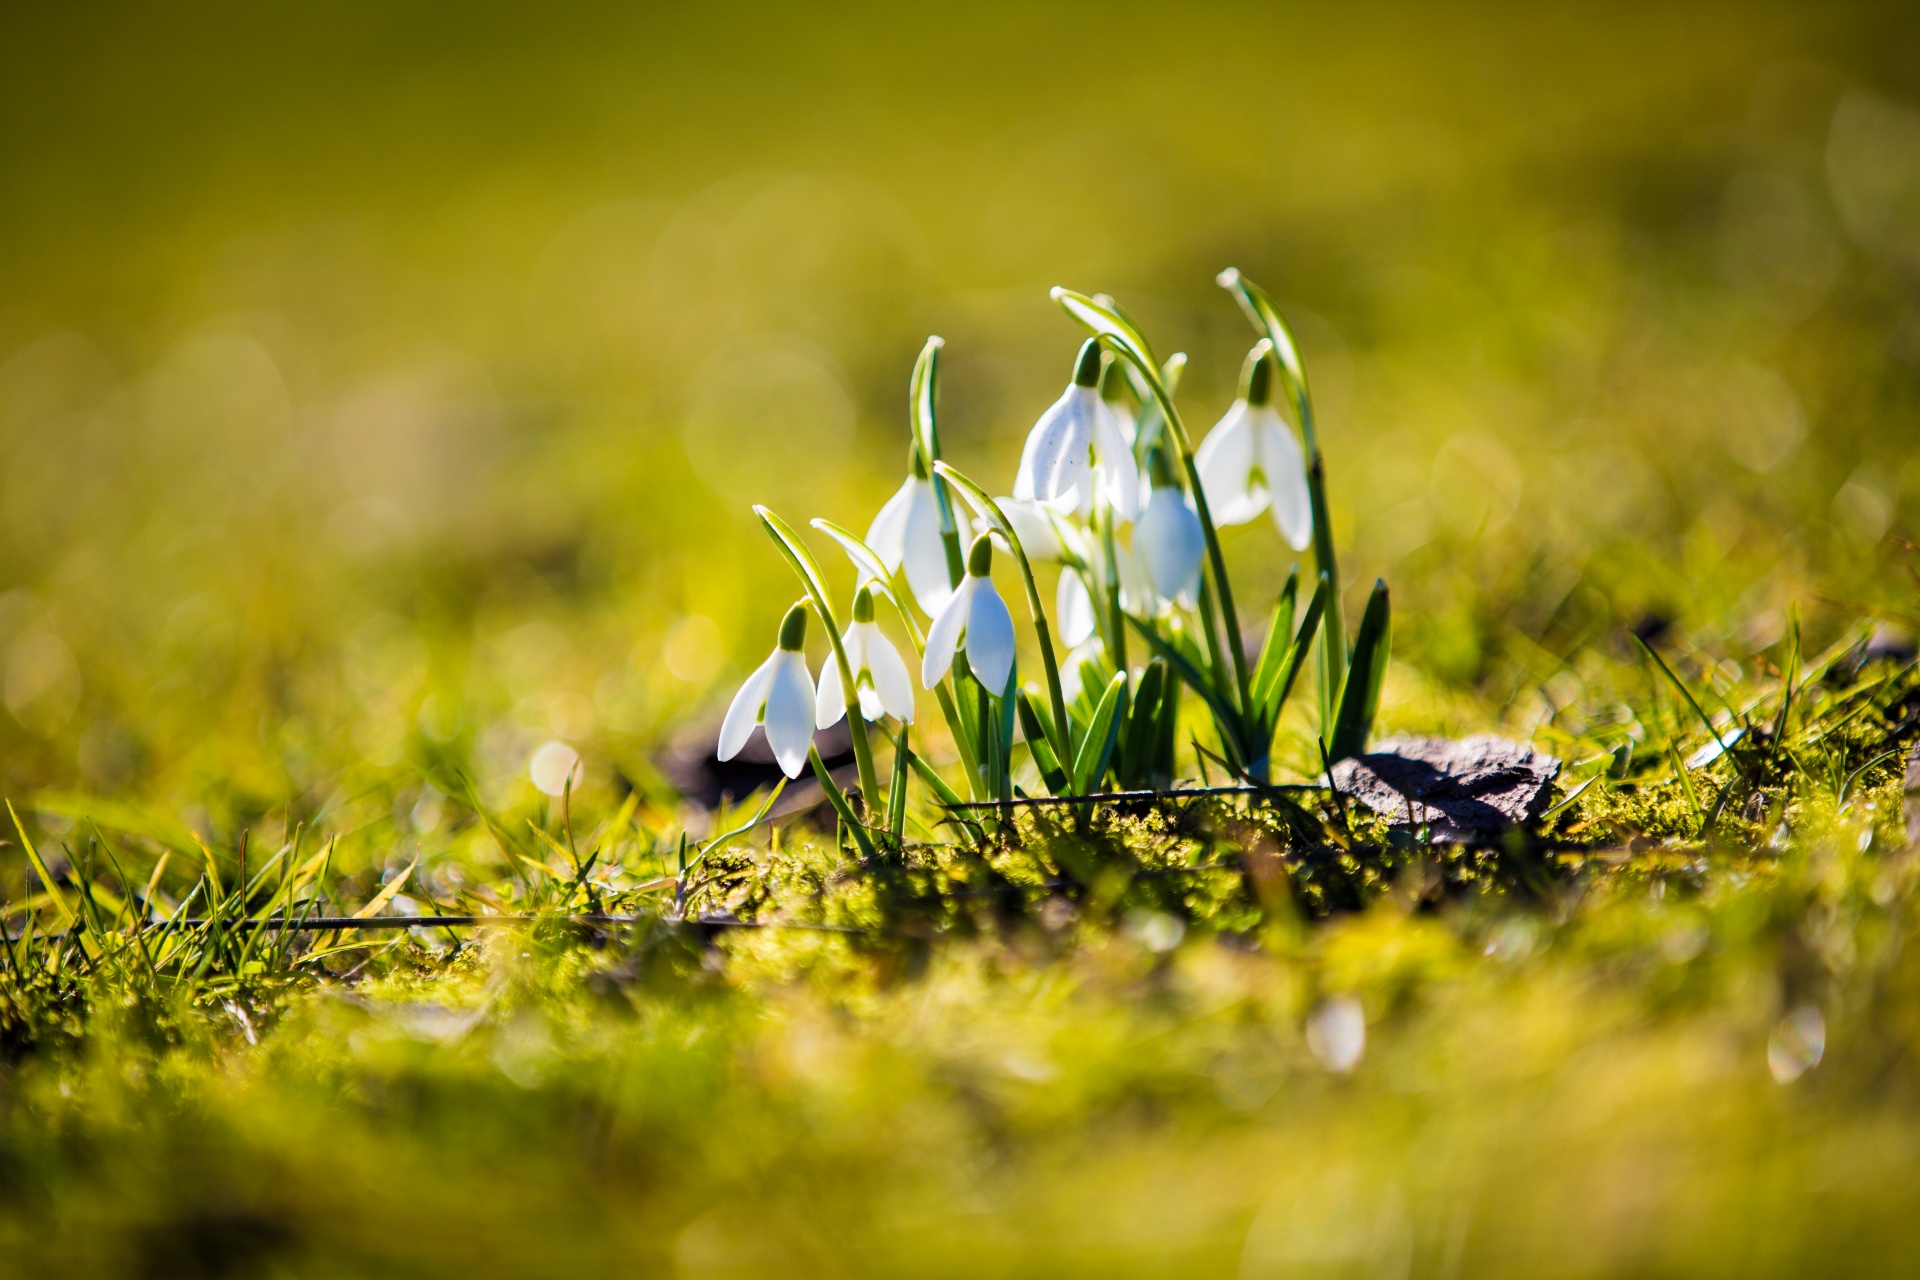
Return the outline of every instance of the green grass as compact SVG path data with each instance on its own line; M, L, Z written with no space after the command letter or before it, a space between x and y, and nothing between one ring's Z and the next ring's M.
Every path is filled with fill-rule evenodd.
M1900 787L1920 705L1915 671L1858 647L1920 626L1909 544L1919 506L1920 310L1909 202L1920 167L1920 73L1909 15L1880 4L1509 6L1459 2L1330 10L1226 5L839 10L327 6L307 14L14 5L0 13L0 790L19 810L0 867L0 1275L1023 1274L1329 1276L1889 1274L1914 1253L1919 888ZM1466 851L1391 832L1318 795L1287 820L1231 800L1049 820L961 842L915 782L905 855L867 861L814 818L756 828L701 858L703 839L753 814L699 815L664 780L661 751L721 710L796 593L750 504L861 530L901 476L909 369L929 332L944 336L939 427L949 461L997 495L1080 340L1046 289L1111 289L1165 354L1191 355L1177 398L1196 437L1226 408L1251 333L1212 277L1230 263L1275 292L1298 330L1317 405L1350 627L1376 577L1393 584L1392 657L1375 732L1502 732L1564 759L1562 798L1531 839ZM351 915L388 889L383 913L543 916L541 923L381 932L250 927L247 915ZM1262 524L1222 534L1244 622L1262 619L1295 560ZM1276 781L1318 776L1311 672L1276 735ZM566 805L535 790L528 763L551 740L579 751L583 772ZM1212 729L1189 697L1174 771L1195 784ZM1696 707L1741 740L1704 767ZM850 586L837 550L808 533L837 593Z

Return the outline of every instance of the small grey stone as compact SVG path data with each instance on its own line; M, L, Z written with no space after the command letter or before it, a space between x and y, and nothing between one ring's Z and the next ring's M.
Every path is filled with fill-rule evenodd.
M1340 761L1332 769L1332 782L1348 798L1359 802L1398 825L1430 826L1464 834L1500 831L1540 816L1562 762L1518 743L1491 734L1458 739L1407 737L1384 740L1370 753Z

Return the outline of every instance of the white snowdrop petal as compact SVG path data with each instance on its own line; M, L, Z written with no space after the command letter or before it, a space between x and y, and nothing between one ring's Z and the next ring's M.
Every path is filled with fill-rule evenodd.
M914 716L914 694L909 671L900 655L889 640L875 627L866 639L867 665L880 706L888 713L904 723L912 723Z
M1136 557L1157 594L1166 599L1178 599L1194 593L1205 549L1204 536L1197 515L1182 492L1170 487L1153 489L1134 533L1133 548Z
M1051 562L1061 558L1062 547L1052 522L1038 503L1013 497L1003 497L996 500L1029 560L1035 562ZM984 532L988 527L984 520L976 520L975 527Z
M885 712L882 702L874 689L863 685L857 692L863 718L869 721L878 721Z
M824 663L815 696L816 715L815 724L818 729L826 729L839 721L845 715L845 699L837 661L830 654L828 660Z
M1050 501L1066 496L1085 472L1098 394L1093 388L1071 386L1040 418L1030 434L1022 465L1028 492L1023 492L1020 478L1016 480L1016 495Z
M1096 621L1092 600L1081 574L1072 570L1062 570L1056 593L1056 611L1060 641L1071 649L1081 644L1094 633Z
M1273 521L1285 540L1294 550L1304 550L1311 541L1312 525L1311 506L1303 453L1291 429L1275 414L1272 424L1258 434L1261 463L1271 495Z
M903 538L903 556L907 581L919 606L930 617L938 613L953 593L953 589L944 541L941 535L937 502L930 481L913 481L919 488L906 517Z
M889 570L897 570L901 563L910 510L915 494L916 484L925 484L909 476L905 483L883 506L870 525L865 540Z
M969 576L935 616L927 634L921 676L923 688L931 690L946 676L967 621L968 606L977 579Z
M797 777L806 766L814 729L815 709L815 690L802 653L784 650L777 653L767 694L764 722L767 740L782 770L790 778Z
M1240 524L1252 520L1267 508L1268 497L1265 489L1252 487L1252 472L1257 458L1253 427L1244 401L1237 401L1202 443L1195 456L1195 463L1212 519L1217 526Z
M730 760L742 749L760 718L760 710L766 698L778 651L753 672L742 685L730 705L721 727L716 754L718 761Z
M1118 519L1130 523L1138 518L1141 500L1141 484L1140 473L1130 445L1115 415L1104 402L1099 402L1096 420L1096 446L1099 453L1098 473L1105 498Z
M1127 547L1115 547L1116 574L1119 582L1122 608L1128 612L1143 613L1150 611L1161 602L1138 558Z
M966 625L966 650L968 662L975 676L988 691L997 695L1004 690L1014 663L1014 629L1010 612L989 579L974 579L981 584L972 593Z

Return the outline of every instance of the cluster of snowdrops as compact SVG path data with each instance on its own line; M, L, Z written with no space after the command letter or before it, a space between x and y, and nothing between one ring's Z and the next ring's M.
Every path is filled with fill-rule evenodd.
M1051 296L1091 334L1079 351L1068 387L1031 428L1010 495L996 497L942 459L936 413L939 338L929 339L911 378L908 477L861 536L828 520L811 521L852 559L857 582L844 628L819 562L790 525L765 507L754 508L807 591L782 619L774 652L741 686L722 724L717 755L730 760L759 726L788 778L811 767L862 847L902 834L908 778L916 774L944 805L1011 800L1038 782L1053 796L1090 796L1106 785L1163 791L1172 785L1175 730L1183 690L1200 697L1213 724L1218 766L1247 785L1267 784L1275 724L1310 655L1319 693L1319 747L1326 764L1364 749L1389 647L1387 593L1379 583L1350 642L1343 620L1310 393L1296 343L1270 296L1233 270L1219 277L1257 330L1234 403L1195 450L1175 401L1184 355L1158 362L1141 333L1113 301L1055 288ZM1266 514L1293 551L1314 550L1314 579L1304 592L1297 568L1273 605L1263 645L1249 654L1216 531ZM961 764L957 789L912 747L916 679L938 702ZM1019 682L1014 617L990 575L995 554L1010 555L1019 570L1044 680ZM865 821L834 782L813 745L813 734L848 717ZM803 653L810 611L819 613L833 646L816 686ZM892 721L891 785L878 783L868 725ZM876 624L878 603L894 608L917 653L912 665ZM1033 572L1035 561L1061 566L1050 620ZM1016 783L1013 766L1016 725L1035 768Z

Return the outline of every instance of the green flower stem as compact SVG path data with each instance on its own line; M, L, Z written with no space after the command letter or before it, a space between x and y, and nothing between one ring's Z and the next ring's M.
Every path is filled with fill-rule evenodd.
M832 779L830 773L819 754L817 747L809 745L809 759L816 778L837 815L851 832L863 855L869 859L877 859L877 852L867 829L852 812L844 795Z
M938 353L944 346L944 339L934 334L925 343L910 378L910 418L914 436L925 466L933 469L942 457L935 410L938 380ZM958 588L964 575L964 555L959 527L953 513L951 497L943 480L935 473L932 481L951 586Z
M1251 719L1249 677L1237 615L1220 545L1198 472L1190 438L1144 339L1120 313L1088 297L1056 286L1051 292L1051 297L1088 330L1098 336L1138 371L1150 390L1179 451L1202 527L1228 649L1234 660L1238 705L1244 719Z
M1316 569L1327 578L1329 589L1322 621L1321 650L1321 701L1323 729L1332 723L1348 659L1338 573L1325 488L1323 455L1320 450L1308 381L1293 338L1270 295L1230 267L1216 281L1233 295L1255 329L1268 339L1301 430L1305 452Z
M884 564L863 539L842 526L821 518L815 518L810 525L834 538L872 583L895 609L907 631L917 657L924 658L924 636L910 609L891 587ZM976 764L946 682L942 682L933 690L969 778L974 775ZM975 791L970 782L969 795Z
M860 706L855 676L846 654L840 628L833 611L819 566L796 532L766 506L756 505L753 509L802 582L826 629L841 676L851 740L858 768L863 809L874 813L880 795L866 721Z
M1249 673L1230 582L1227 575L1223 554L1198 471L1193 447L1184 423L1151 362L1128 350L1125 343L1112 342L1117 351L1135 363L1142 372L1160 405L1162 413L1179 453L1202 528L1215 587L1215 601L1220 613L1228 652L1232 660L1239 707L1244 717L1251 715Z
M1111 656L1116 670L1124 674L1128 671L1127 650L1121 600L1113 513L1110 507L1104 505L1098 517L1106 570L1101 594L1107 615L1107 628L1112 636Z
M1057 660L1045 611L1027 555L1011 524L997 504L983 489L944 461L935 463L935 472L959 488L1008 542L1021 575L1041 653L1053 719L1054 740L1050 743L1058 759L1072 759L1064 738L1068 721Z

